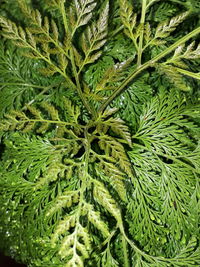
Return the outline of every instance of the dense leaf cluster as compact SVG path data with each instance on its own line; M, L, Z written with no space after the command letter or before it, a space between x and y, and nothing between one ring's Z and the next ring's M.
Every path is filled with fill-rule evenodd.
M99 0L44 0L40 1L20 0L0 0L0 121L1 155L0 204L1 208L0 221L0 247L5 253L29 266L72 267L92 266L105 267L191 267L200 265L199 227L200 193L199 177L200 173L200 101L199 87L200 45L198 41L200 30L200 2L191 0L134 0Z

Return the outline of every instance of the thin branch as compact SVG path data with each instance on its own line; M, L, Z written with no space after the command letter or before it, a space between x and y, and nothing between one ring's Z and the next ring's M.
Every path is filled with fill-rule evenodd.
M122 243L124 258L124 267L129 267L130 266L129 262L129 258L127 248L127 242L124 236L122 236Z
M141 66L142 54L143 50L143 46L144 32L144 26L145 20L146 10L147 0L143 0L142 5L142 9L141 18L140 22L142 26L142 30L140 34L139 44L138 49L138 56L137 65L140 66Z
M93 117L94 118L96 118L96 114L95 110L91 107L89 103L86 99L82 91L80 83L79 76L77 72L74 58L73 49L69 50L71 51L71 57L72 69L75 77L76 83L76 89L84 105L87 110Z
M182 74L193 78L196 79L200 80L200 72L198 73L194 73L177 67L175 67L176 70Z

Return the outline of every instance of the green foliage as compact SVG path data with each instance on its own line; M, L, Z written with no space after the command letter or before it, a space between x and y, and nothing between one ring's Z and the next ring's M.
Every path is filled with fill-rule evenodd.
M128 216L132 217L131 222L135 221L135 226L131 224L131 231L135 238L137 235L139 239L143 232L143 245L147 246L147 251L152 249L151 241L154 245L155 253L159 251L161 247L168 250L164 245L172 247L176 250L177 248L176 240L181 239L181 243L185 243L188 237L188 232L194 232L197 230L198 218L194 219L192 215L187 216L187 214L194 210L197 203L192 207L194 203L190 201L197 194L193 190L195 187L198 191L198 182L197 178L199 157L194 157L192 161L187 155L197 155L195 145L198 140L190 139L191 133L199 127L189 119L191 115L189 112L183 117L184 113L187 108L186 104L173 93L168 96L161 95L152 100L145 109L139 123L137 131L133 136L136 141L135 150L130 151L129 155L135 167L135 170L138 181L134 180L135 186L135 191L133 191L134 199L133 203L128 204L130 208ZM170 228L170 240L168 240L168 228ZM137 209L137 214L132 211ZM179 224L175 224L178 220ZM150 239L153 235L154 239Z
M4 253L30 266L71 267L96 266L115 267L119 266L148 267L187 267L198 266L200 262L199 229L200 188L199 184L200 168L200 131L199 74L200 47L197 36L200 32L199 21L199 1L177 1L141 0L131 1L96 0L1 1L0 18L0 118L1 156L0 203L1 208L0 221L0 248Z

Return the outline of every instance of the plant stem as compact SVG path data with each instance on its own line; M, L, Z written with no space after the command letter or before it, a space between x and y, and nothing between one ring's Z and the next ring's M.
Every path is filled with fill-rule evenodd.
M18 122L16 123L25 123L23 124L32 122L35 123L39 122L42 123L49 123L58 125L59 124L67 126L67 125L72 126L76 126L74 127L78 126L74 123L71 123L63 121L54 120L40 119L23 119L25 120L21 120Z
M84 105L87 110L93 117L94 119L96 116L95 109L94 111L84 96L82 91L79 79L79 76L77 72L74 58L73 49L73 48L70 50L71 54L71 58L72 68L75 78L77 87L76 85L76 88L78 93Z
M177 67L175 69L182 74L196 79L200 80L200 73L194 73Z
M152 0L150 1L149 1L148 5L146 6L146 10L147 9L153 4L158 1L160 0Z
M145 20L146 10L147 0L143 0L142 3L142 10L140 23L142 24L142 30L140 34L139 44L138 49L138 56L137 65L140 66L141 64L142 57L143 47L144 30L144 26Z
M18 86L27 87L38 88L42 88L46 89L48 87L46 86L38 85L23 83L19 83L21 82L17 83L12 82L14 83L10 82L12 83L7 82L9 83L0 83L0 86Z
M197 28L173 44L168 48L156 56L155 57L134 70L121 84L113 93L108 99L103 102L98 111L98 113L99 113L103 112L110 103L118 96L133 79L139 74L146 69L151 66L154 66L155 63L170 53L179 46L184 43L191 38L200 33L200 27Z
M123 248L124 262L124 267L129 267L130 266L129 261L129 259L127 249L127 242L124 236L122 236L122 244Z
M110 37L114 37L116 35L121 31L124 29L124 25L121 25L120 27L115 30L113 30L113 31L110 36Z

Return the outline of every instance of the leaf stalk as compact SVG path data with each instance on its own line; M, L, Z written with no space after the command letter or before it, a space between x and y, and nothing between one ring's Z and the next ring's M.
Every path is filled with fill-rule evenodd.
M142 59L143 45L144 31L144 27L146 12L147 0L143 0L142 3L142 9L141 18L140 22L142 26L142 29L140 35L138 50L138 56L137 65L140 66L141 64Z

